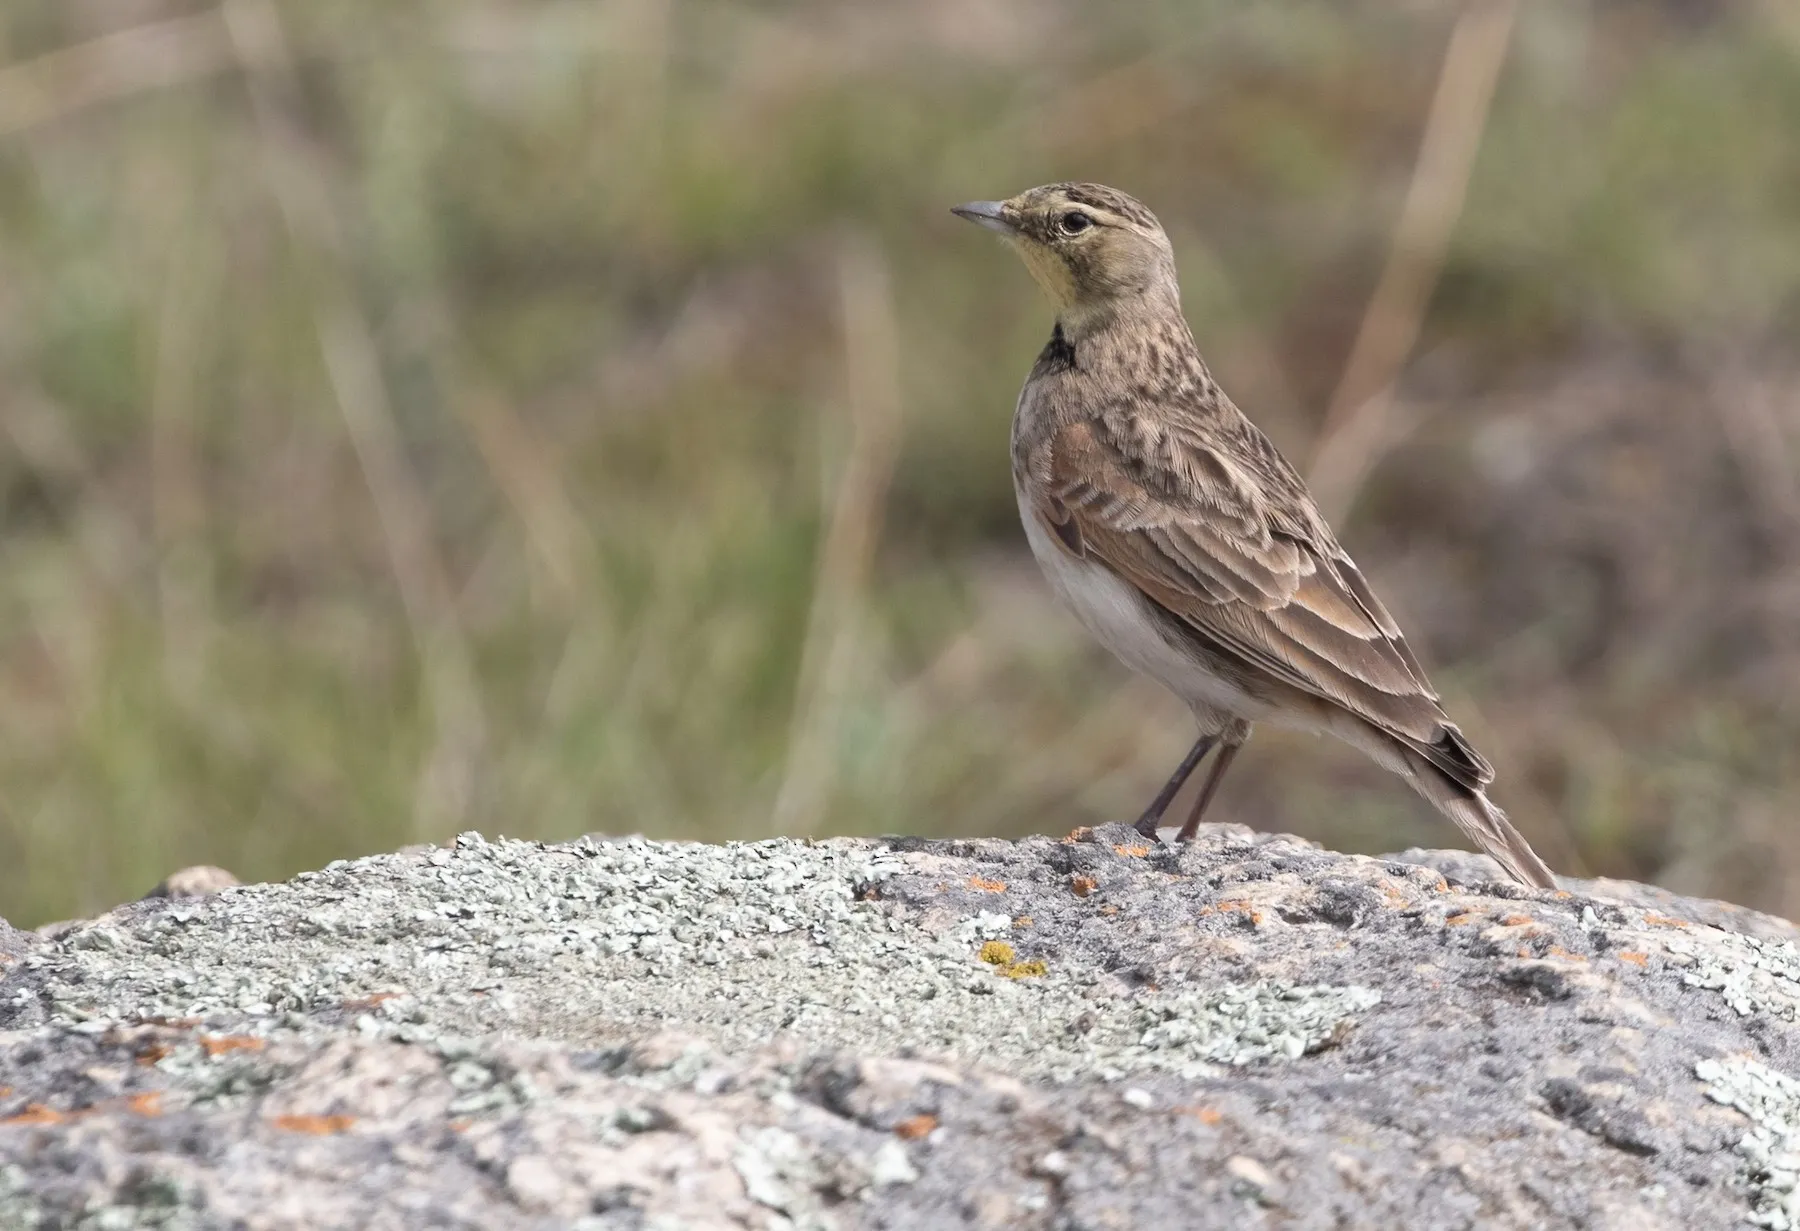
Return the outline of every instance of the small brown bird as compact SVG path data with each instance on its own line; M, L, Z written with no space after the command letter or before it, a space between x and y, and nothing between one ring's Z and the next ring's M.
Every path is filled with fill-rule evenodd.
M1226 769L1257 721L1338 736L1402 777L1520 882L1553 888L1553 874L1485 792L1494 770L1450 720L1394 621L1336 539L1299 475L1222 391L1204 364L1182 313L1172 248L1155 215L1125 193L1095 184L1059 182L1005 200L958 205L953 212L1003 235L1056 306L1056 325L1021 391L1012 426L1012 467L1020 512L1033 553L1059 596L1099 640L1130 667L1157 680L1188 704L1200 727L1198 740L1136 825L1151 837L1173 797L1210 749L1219 751L1178 839L1191 841Z

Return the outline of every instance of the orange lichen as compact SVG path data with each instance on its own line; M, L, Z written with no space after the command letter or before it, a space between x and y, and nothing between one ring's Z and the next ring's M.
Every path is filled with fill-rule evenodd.
M938 1125L937 1117L930 1114L919 1114L898 1122L893 1130L896 1135L906 1140L916 1140L928 1136Z
M1070 887L1075 896L1084 898L1093 892L1098 886L1097 880L1091 876L1079 875L1071 876Z
M1151 848L1146 845L1135 845L1115 844L1113 848L1116 854L1126 857L1140 858L1148 855Z
M39 1103L29 1103L22 1112L0 1120L0 1125L27 1125L60 1123L69 1117L63 1113Z
M341 1006L345 1011L358 1012L365 1012L403 994L393 991L384 991L357 998L346 999Z
M1089 841L1093 833L1091 827L1082 826L1070 831L1061 841L1065 844L1072 844Z
M1690 926L1687 922L1682 920L1654 914L1645 914L1644 921L1648 925L1681 929L1686 929Z
M1242 912L1248 918L1252 925L1260 927L1266 918L1265 913L1247 900L1228 900L1217 904L1216 909L1221 912Z
M1499 925L1503 927L1517 927L1532 923L1533 919L1529 916L1518 914L1509 914L1499 920Z
M1573 953L1557 945L1551 945L1547 951L1546 956L1570 961L1583 962L1588 961L1585 956Z
M1647 955L1641 952L1629 951L1622 951L1616 954L1619 960L1643 967L1647 967Z
M266 1045L264 1039L245 1035L230 1035L226 1036L201 1036L198 1042L209 1058L234 1051L243 1050L255 1051L262 1050Z
M973 875L968 878L968 885L977 890L990 893L997 893L1004 892L1007 887L1005 882L986 878L977 875Z
M270 1122L276 1128L283 1131L314 1135L333 1135L346 1131L354 1125L355 1117L342 1114L324 1115L290 1114L272 1117Z
M146 1091L129 1096L124 1103L126 1110L134 1114L150 1117L159 1116L164 1113L160 1105L163 1092L157 1091Z
M1029 915L1021 915L1016 917L1012 921L1012 926L1016 929L1023 929L1032 927L1034 923L1033 917Z
M1466 911L1449 917L1444 920L1445 925L1451 927L1461 926L1474 921L1477 917L1476 912Z
M1200 1106L1181 1106L1174 1109L1177 1113L1191 1116L1207 1126L1215 1126L1222 1121L1222 1113L1213 1108Z

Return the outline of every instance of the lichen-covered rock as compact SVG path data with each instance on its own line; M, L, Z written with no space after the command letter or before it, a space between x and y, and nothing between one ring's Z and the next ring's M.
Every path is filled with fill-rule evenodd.
M1179 850L1113 826L1056 840L775 842L717 846L624 840L554 846L478 839L329 867L287 883L139 903L41 938L0 929L0 1227L332 1228L1399 1227L1800 1228L1800 954L1786 922L1616 882L1532 892L1495 880L1485 860L1419 851L1378 860L1330 854L1298 840L1219 825Z

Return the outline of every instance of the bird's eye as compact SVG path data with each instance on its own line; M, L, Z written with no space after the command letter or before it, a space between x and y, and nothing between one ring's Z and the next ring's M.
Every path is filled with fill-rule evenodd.
M1081 233L1094 224L1091 217L1081 211L1072 211L1063 215L1059 221L1059 228L1065 234L1072 235Z

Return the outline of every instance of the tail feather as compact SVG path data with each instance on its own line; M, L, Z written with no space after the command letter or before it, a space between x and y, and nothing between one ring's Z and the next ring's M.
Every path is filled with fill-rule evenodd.
M1410 784L1484 852L1501 864L1514 879L1531 886L1556 889L1555 876L1501 809L1490 801L1483 790L1470 788L1451 779L1428 759L1409 749L1404 753Z

